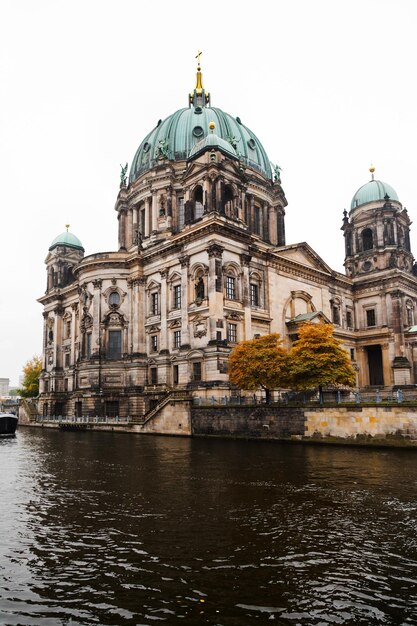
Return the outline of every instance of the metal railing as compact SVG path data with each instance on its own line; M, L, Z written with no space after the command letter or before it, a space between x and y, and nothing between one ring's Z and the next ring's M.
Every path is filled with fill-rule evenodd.
M41 416L37 417L36 422L45 423L51 422L61 424L101 424L124 425L130 424L132 420L131 416L125 417L121 417L117 416L113 417L103 416L83 416L79 417L73 416L52 416Z
M417 388L413 389L390 389L360 390L349 392L338 390L334 391L314 392L271 392L269 404L274 405L292 406L307 405L362 404L378 404L382 403L393 404L412 403L417 405ZM258 392L250 396L230 395L205 397L193 396L193 406L247 406L266 405L266 396Z

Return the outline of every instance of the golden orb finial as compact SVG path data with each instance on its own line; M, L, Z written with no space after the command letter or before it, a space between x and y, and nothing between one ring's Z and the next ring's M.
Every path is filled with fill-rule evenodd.
M212 121L211 121L208 126L211 131L213 132L216 126L214 122Z
M65 224L65 226L68 233L68 230L70 226L70 224Z
M374 180L374 177L375 167L371 162L371 165L369 169L370 172L372 176L372 180Z

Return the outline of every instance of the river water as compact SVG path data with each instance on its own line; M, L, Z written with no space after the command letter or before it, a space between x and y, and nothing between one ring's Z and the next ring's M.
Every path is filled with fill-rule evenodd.
M223 626L264 624L320 625L335 624L417 624L417 451L314 446L310 445L140 436L91 432L66 432L21 428L14 440L0 440L0 625L46 626L204 624Z

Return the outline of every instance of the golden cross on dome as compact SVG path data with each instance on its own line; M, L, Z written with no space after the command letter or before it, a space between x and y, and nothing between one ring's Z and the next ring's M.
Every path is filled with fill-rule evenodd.
M198 53L195 58L199 59L198 60L198 66L200 66L200 57L202 53L199 49L198 52Z
M65 226L68 233L68 230L70 226L70 224L65 224Z

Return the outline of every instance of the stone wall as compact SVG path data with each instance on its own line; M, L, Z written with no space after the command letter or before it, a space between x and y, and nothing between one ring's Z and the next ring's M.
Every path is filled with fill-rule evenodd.
M417 407L398 405L385 406L380 405L347 407L281 407L264 405L256 407L245 406L233 407L195 407L191 408L192 434L200 436L239 437L286 440L297 440L328 443L380 444L384 445L417 446Z
M398 405L386 406L378 405L352 408L348 407L305 408L306 427L305 436L309 438L329 438L356 439L371 438L381 440L394 438L417 442L417 407Z
M228 436L273 439L286 439L295 436L303 436L305 432L305 424L304 409L296 407L280 407L263 405L256 407L244 406L230 407L195 407L191 408L192 435Z

